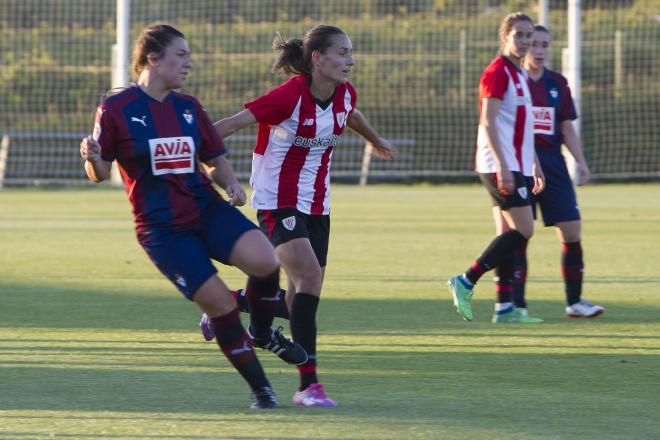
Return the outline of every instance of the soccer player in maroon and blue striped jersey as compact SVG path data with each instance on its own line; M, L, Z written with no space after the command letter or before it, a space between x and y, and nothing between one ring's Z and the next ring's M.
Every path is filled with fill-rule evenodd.
M133 69L138 76L137 83L105 98L97 109L93 135L82 140L80 151L88 178L97 183L110 177L111 163L117 161L126 192L133 207L138 241L161 272L190 300L194 301L212 320L216 337L221 350L250 386L254 396L251 408L271 408L276 406L275 395L253 350L262 340L272 342L273 298L279 290L279 262L273 247L263 233L234 206L246 203L246 194L239 184L229 163L224 157L225 149L204 109L194 97L176 92L183 84L191 67L190 50L182 33L169 25L156 25L145 29L136 41L133 57ZM251 303L250 335L242 327L236 302L218 275L211 259L238 267L249 275L247 291L255 301ZM295 364L308 359L302 348L277 333L280 357ZM228 202L212 187L212 179L228 193ZM282 352L294 357L286 359Z
M577 117L567 80L560 74L546 68L545 63L549 56L551 36L547 28L537 25L534 30L530 49L524 60L524 65L529 73L528 83L532 98L535 141L535 148L546 179L546 189L532 198L533 204L540 207L545 226L555 226L557 236L562 244L561 265L565 288L566 300L565 314L570 317L596 317L604 312L604 308L581 298L584 266L581 243L581 220L575 192L561 148L562 142L576 161L577 185L587 183L590 172L577 135L572 123ZM525 287L527 271L526 246L522 246L517 250L515 258L514 303L520 309L526 312ZM501 230L506 230L506 222L500 222Z

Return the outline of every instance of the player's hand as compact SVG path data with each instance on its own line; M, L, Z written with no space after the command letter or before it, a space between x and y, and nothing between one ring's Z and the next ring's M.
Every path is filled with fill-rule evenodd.
M588 182L589 181L591 172L586 163L577 163L576 166L577 177L577 181L576 184L578 185L582 185Z
M230 185L226 188L226 192L230 199L229 201L230 205L235 206L241 206L245 205L247 198L246 194L242 187L241 187L239 183L235 183Z
M534 185L532 189L533 194L539 194L544 190L545 186L545 177L543 172L540 166L537 166L536 161L533 165L533 177Z
M515 184L512 172L507 168L503 168L505 169L500 169L497 173L497 184L499 192L504 195L508 195L513 194L515 188Z
M393 143L387 139L380 137L379 136L373 144L372 142L373 152L377 157L385 160L389 160L393 158L396 152L395 148Z
M80 146L80 152L81 156L84 160L89 161L93 163L98 163L101 159L101 145L90 136L87 136L81 141Z

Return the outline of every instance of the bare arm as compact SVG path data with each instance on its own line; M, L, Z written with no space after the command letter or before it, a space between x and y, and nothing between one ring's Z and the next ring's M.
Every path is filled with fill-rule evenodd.
M489 147L497 164L498 171L497 174L497 182L499 191L505 194L512 194L515 188L512 174L503 158L502 150L500 144L496 124L496 118L499 113L499 109L502 101L497 98L484 98L482 104L482 112L480 121L480 125L484 127L486 135L488 147Z
M577 184L581 185L587 182L590 176L590 171L583 153L577 133L575 131L573 124L571 120L566 120L561 122L560 129L563 136L564 143L576 161L577 166L578 178Z
M395 152L392 142L380 136L365 117L358 109L354 109L349 116L347 120L347 126L368 141L374 148L377 156L383 159L391 159Z
M237 131L247 126L257 122L256 119L250 110L245 109L240 112L230 117L221 120L214 123L214 127L221 139L223 139L233 134Z
M98 183L109 178L111 174L111 163L102 159L101 154L101 147L99 143L88 136L81 141L80 148L81 157L85 160L84 168L89 179L94 182Z
M245 192L239 183L235 175L233 168L227 159L223 156L218 156L204 163L205 168L210 178L226 191L230 199L230 204L237 206L243 206L246 202L247 197Z
M534 185L532 191L534 194L538 194L544 190L545 186L545 177L541 165L540 161L538 157L535 152L534 157L533 171L532 169Z

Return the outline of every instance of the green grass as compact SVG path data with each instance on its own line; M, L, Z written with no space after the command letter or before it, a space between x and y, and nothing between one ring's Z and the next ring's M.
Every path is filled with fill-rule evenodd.
M259 353L282 404L276 412L250 412L248 389L213 343L203 342L195 327L200 314L157 272L135 240L129 206L123 191L100 189L55 191L7 190L0 192L0 439L307 439L658 439L660 324L660 185L591 185L578 190L582 208L586 267L585 297L605 306L606 314L596 320L569 320L563 316L563 288L559 272L559 246L552 230L539 226L529 248L530 271L528 293L531 311L547 320L542 325L491 325L493 294L487 275L475 292L475 322L462 322L454 311L444 281L465 269L494 235L487 194L477 185L334 187L331 249L319 319L319 373L330 395L341 404L337 409L293 408L289 401L297 383L297 373L269 353ZM221 276L232 286L240 286L245 278L233 268L220 267Z

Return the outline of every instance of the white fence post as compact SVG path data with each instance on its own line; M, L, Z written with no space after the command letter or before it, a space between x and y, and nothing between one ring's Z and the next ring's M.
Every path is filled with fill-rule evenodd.
M3 188L8 152L10 142L10 138L8 134L4 134L0 143L0 190Z
M116 0L116 43L113 47L112 54L113 67L112 68L112 88L123 87L128 84L128 76L130 29L130 0ZM113 162L111 174L111 182L113 186L122 186L121 177L117 167L116 162Z
M563 67L564 74L567 78L571 90L576 111L578 115L578 119L572 122L579 139L581 132L581 126L580 122L581 114L581 64L581 0L568 0L568 46L566 59L566 63ZM567 166L572 179L575 183L577 177L576 162L571 154L569 154L564 150L565 157L567 158Z

